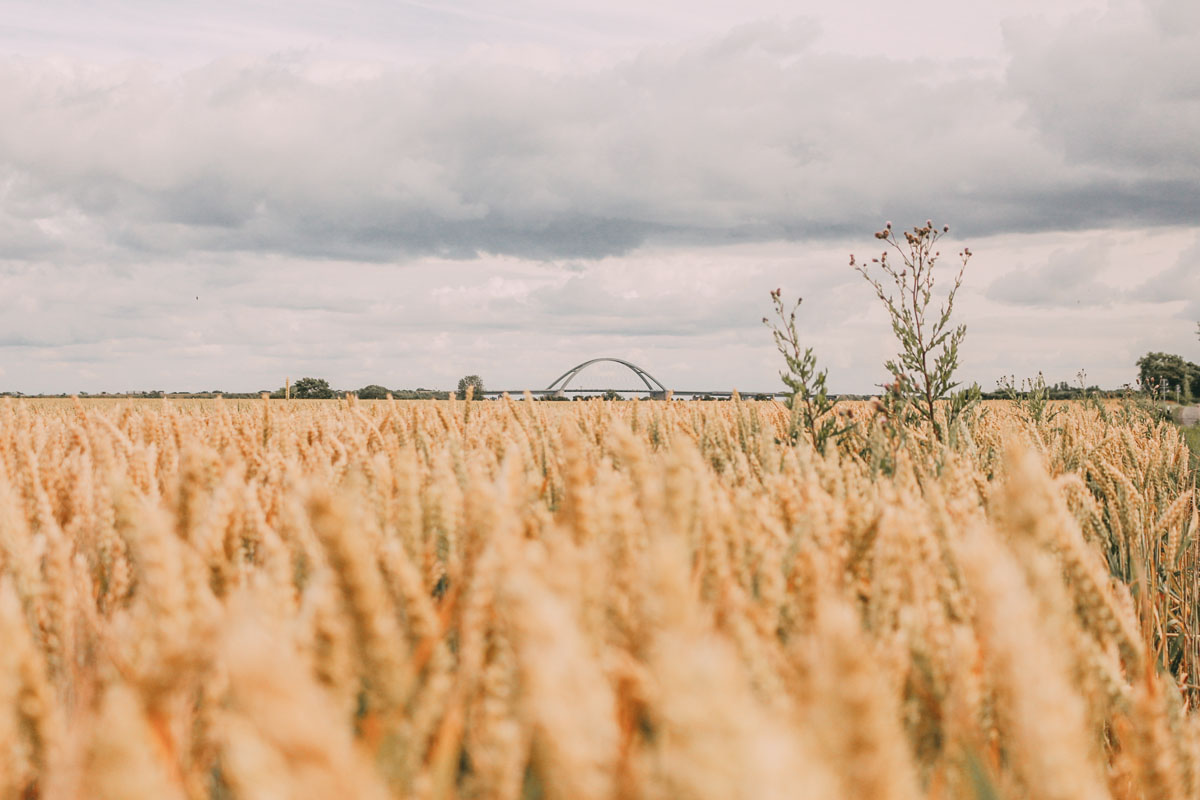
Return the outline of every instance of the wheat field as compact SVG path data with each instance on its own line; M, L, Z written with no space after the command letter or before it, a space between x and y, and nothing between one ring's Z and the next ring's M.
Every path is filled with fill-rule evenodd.
M819 454L787 440L788 410L775 402L326 402L8 402L0 406L0 799L339 798L1179 798L1200 796L1198 521L1187 448L1176 431L1128 409L1073 404L1040 425L1009 404L989 403L949 449L916 430L899 437L864 403L849 410L860 426L849 446Z

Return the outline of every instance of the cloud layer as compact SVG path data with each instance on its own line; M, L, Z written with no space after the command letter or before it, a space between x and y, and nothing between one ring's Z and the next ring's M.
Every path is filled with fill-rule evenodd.
M889 344L845 260L884 219L949 221L956 237L994 245L967 283L981 349L968 359L977 379L1024 367L1071 370L1111 356L1125 360L1092 372L1116 384L1130 368L1124 350L1185 348L1187 336L1162 325L1200 313L1195 224L1200 215L1200 14L1182 0L1113 1L1106 10L1054 22L1032 16L1006 24L994 52L903 57L884 47L830 47L837 20L777 18L732 26L711 8L715 36L698 25L672 39L667 11L639 16L648 32L598 56L569 48L619 36L616 12L537 26L549 8L529 1L522 17L493 18L482 4L451 4L460 21L451 31L443 9L422 11L404 24L449 40L491 30L498 41L405 59L381 59L383 35L356 48L288 49L304 39L258 11L240 17L228 10L178 47L203 49L224 35L223 56L179 67L148 43L136 60L46 55L47 32L0 29L0 40L30 45L0 66L0 285L8 306L0 330L6 381L26 391L147 386L265 388L258 376L319 371L348 386L361 379L448 385L461 373L509 363L499 381L538 382L532 352L555 374L588 355L640 355L682 381L757 384L774 380L773 356L760 325L766 290L781 284L807 298L803 315L843 391L870 388ZM302 2L291 22L312 34L322 14ZM133 47L119 24L97 31L114 48ZM327 36L363 36L360 22L335 20ZM122 0L122 20L145 20L146 8ZM1046 347L1029 339L1029 330L1062 337ZM88 39L75 28L58 30L59 42ZM1149 259L1129 277L1127 258ZM177 13L204 16L194 3Z
M712 41L648 48L609 67L557 70L465 59L414 69L314 61L302 55L227 59L179 73L139 62L100 67L22 59L0 61L0 228L17 254L118 251L132 254L243 251L374 260L431 254L469 258L483 252L534 258L593 258L629 252L647 242L683 244L840 236L878 224L881 218L950 218L968 234L1188 223L1200 216L1200 57L1194 46L1197 16L1166 3L1049 31L1034 25L1009 27L1007 72L970 62L904 61L818 52L810 21L751 23Z

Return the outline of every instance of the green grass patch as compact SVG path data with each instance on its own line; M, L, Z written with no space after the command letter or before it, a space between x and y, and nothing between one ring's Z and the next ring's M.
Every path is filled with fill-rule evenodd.
M1191 450L1191 465L1194 473L1200 473L1200 426L1195 425L1184 427L1180 429Z

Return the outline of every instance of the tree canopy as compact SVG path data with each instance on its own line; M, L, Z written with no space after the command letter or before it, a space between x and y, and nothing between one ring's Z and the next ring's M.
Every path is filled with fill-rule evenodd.
M359 399L385 399L389 393L388 388L378 385L372 384L359 389L356 393Z
M298 399L327 399L333 397L333 392L327 380L313 377L304 377L299 379L292 385L291 396Z
M468 386L473 388L473 396L478 399L484 391L484 385L480 376L476 375L467 375L460 379L457 386L456 394L459 399L465 399Z
M1177 355L1151 351L1136 362L1139 369L1138 380L1142 387L1148 391L1164 393L1183 402L1191 402L1193 398L1200 394L1200 365L1188 361Z

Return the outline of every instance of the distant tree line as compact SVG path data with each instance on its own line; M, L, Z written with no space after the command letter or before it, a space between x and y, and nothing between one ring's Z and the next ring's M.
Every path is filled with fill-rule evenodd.
M370 384L357 389L334 389L326 379L313 377L302 377L287 387L281 387L269 393L271 397L279 399L287 397L294 399L328 399L352 394L363 400L385 399L389 394L395 399L448 399L450 392L420 388L414 389L391 389L378 384Z
M1046 385L1041 390L1047 400L1067 400L1100 397L1113 397L1122 395L1121 390L1103 390L1097 385L1072 385L1065 381ZM1022 396L1029 393L1028 386L1020 389L1004 386L1004 381L1000 381L1001 385L996 391L981 393L981 398L987 400L1011 399L1014 393Z
M275 390L245 393L225 392L219 389L197 392L167 392L161 389L115 393L99 393L77 392L80 397L145 398L210 398L220 396L231 398L256 398L265 394L273 398L326 399L352 394L363 400L385 399L389 394L396 399L448 399L451 395L464 399L469 387L474 397L481 398L486 389L480 376L472 374L459 379L455 392L424 389L390 389L378 384L370 384L358 389L334 389L326 379L308 376L300 378L293 384ZM1200 366L1178 355L1151 351L1137 360L1138 384L1141 390L1155 397L1190 404L1200 397ZM1100 390L1098 386L1085 386L1080 372L1080 385L1073 386L1064 381L1048 385L1039 383L1038 390L1047 400L1060 400L1115 395L1120 393ZM1010 378L1008 387L1001 385L996 392L981 392L982 399L1009 399L1015 391ZM593 399L588 397L538 396L542 400ZM620 394L610 390L599 398L606 400L622 399ZM13 391L0 391L0 396L21 397L27 395ZM35 397L69 397L69 393L29 395ZM863 399L853 395L840 395L837 400ZM692 399L699 400L720 399L703 395ZM772 399L767 396L755 396L755 399ZM1196 333L1200 338L1200 321Z

